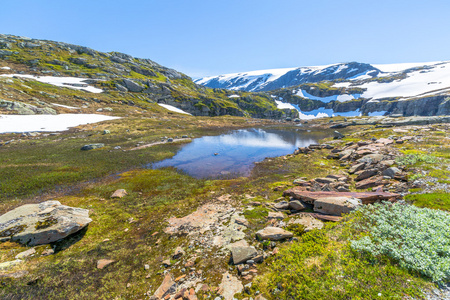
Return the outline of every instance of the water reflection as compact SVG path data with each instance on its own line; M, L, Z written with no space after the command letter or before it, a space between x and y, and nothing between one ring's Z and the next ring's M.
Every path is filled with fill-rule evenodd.
M197 178L216 177L232 174L238 176L245 176L249 175L254 162L261 161L267 157L272 157L284 155L292 153L298 147L304 147L316 142L318 138L317 134L312 134L298 129L288 130L273 130L252 129L248 130L239 130L226 134L218 136L210 136L194 139L191 143L186 145L172 158L153 164L152 168L158 168L172 166L182 170L192 176Z

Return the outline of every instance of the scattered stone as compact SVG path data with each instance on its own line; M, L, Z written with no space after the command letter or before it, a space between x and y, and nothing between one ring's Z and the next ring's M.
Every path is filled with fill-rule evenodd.
M269 212L268 214L268 218L269 220L273 219L277 219L280 220L284 219L284 214L281 212Z
M236 223L240 225L248 227L249 226L249 222L244 218L246 217L237 217L235 220Z
M108 130L104 130L103 133L103 135L110 134L110 131Z
M306 207L306 206L298 200L294 200L289 202L289 209L297 211L301 211L307 208Z
M282 201L277 203L273 206L278 210L287 210L289 207L289 203L286 201Z
M102 269L111 264L115 262L114 260L105 259L101 259L97 261L97 267L98 269Z
M341 139L345 137L344 135L337 131L334 131L334 138L337 139Z
M329 184L335 182L336 180L332 178L316 178L315 181L322 184Z
M127 191L124 189L119 189L115 191L111 196L111 198L122 198L127 195Z
M299 224L304 226L305 227L304 231L306 232L310 231L314 229L322 229L324 225L325 224L321 221L315 218L310 214L308 214L300 213L299 215L289 221L288 224Z
M22 260L18 259L17 260L4 262L2 263L0 263L0 270L6 270L11 268L23 262Z
M95 149L101 148L105 146L105 144L101 143L95 143L97 144L92 144L84 145L81 149L81 150L86 151L92 150Z
M174 259L178 259L184 255L185 255L185 251L180 247L177 247L172 257Z
M54 254L54 250L52 249L48 249L44 250L41 254L41 256L48 256Z
M255 234L259 240L267 240L276 241L285 239L293 237L292 233L281 228L275 227L267 227L259 231Z
M14 257L17 259L21 259L26 258L36 253L36 252L35 248L30 248L32 249L29 249L25 251L21 252Z
M351 174L352 174L359 171L364 169L365 165L365 163L359 163L354 165L347 171Z
M357 176L355 179L355 181L360 181L374 176L378 174L378 173L377 169L366 169L368 170L363 170L356 172Z
M21 270L19 271L11 273L1 274L0 273L0 278L11 278L18 279L23 277L29 274L29 272L25 270Z
M177 286L176 281L175 283L170 273L167 273L164 278L164 279L162 283L156 291L155 290L154 296L157 299L162 299L169 295L173 294L176 292Z
M294 185L301 186L311 186L311 183L303 179L295 179L293 182Z
M170 259L166 259L168 260L164 260L162 263L163 266L166 267L170 267L171 265Z
M219 285L218 294L222 296L224 300L233 300L234 296L236 293L240 293L242 292L244 288L241 282L235 277L230 274L230 273L226 272L223 276L221 284Z
M76 208L63 205L57 201L48 201L37 204L27 204L10 211L0 217L0 237L11 237L11 241L15 241L25 245L32 246L51 243L64 238L84 228L92 221L89 217L89 211L86 209Z
M356 189L366 189L368 188L382 186L387 184L382 176L375 176L370 178L357 182L355 186Z
M356 198L342 197L326 197L316 200L314 203L314 211L326 214L338 216L348 213L355 209L362 204L361 200Z
M231 247L231 251L233 263L235 265L240 264L256 256L258 254L257 253L256 249L252 246L242 247L244 246L233 246L235 247Z
M382 172L383 177L384 176L387 176L391 178L394 178L396 174L402 173L401 172L401 170L395 167L391 167L387 169Z

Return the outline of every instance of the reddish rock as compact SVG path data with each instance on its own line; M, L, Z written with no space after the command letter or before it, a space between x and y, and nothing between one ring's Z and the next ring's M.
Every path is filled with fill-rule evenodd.
M357 198L361 200L363 204L370 204L382 200L393 201L401 198L402 197L398 194L382 192L334 192L330 191L326 192L325 191L313 192L300 190L296 189L299 187L295 187L285 191L282 195L293 197L294 199L301 200L308 203L313 204L315 200L326 197L352 197Z
M368 178L364 180L357 182L355 186L357 190L358 189L365 189L373 187L376 187L387 184L383 179L383 177L381 176L373 176L375 177Z
M162 299L176 292L177 284L174 282L170 273L167 273L162 283L156 291L155 290L154 296L158 299Z
M355 179L355 181L360 181L374 176L378 174L378 173L377 169L366 169L368 170L363 170L356 172L357 176Z

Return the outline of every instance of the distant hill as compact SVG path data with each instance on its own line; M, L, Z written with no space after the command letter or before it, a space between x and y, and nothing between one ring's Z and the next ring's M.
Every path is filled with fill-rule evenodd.
M14 97L0 91L0 99L8 100L0 108L17 107L23 104L8 103L10 97L28 103L30 98L23 96L44 88L43 84L50 84L61 88L66 87L73 90L69 93L58 91L58 97L64 98L62 102L70 106L80 98L88 99L95 93L97 101L102 101L106 104L117 103L130 107L149 109L156 103L170 105L196 116L211 116L230 115L263 118L270 118L297 117L297 110L283 109L278 109L273 99L268 94L241 92L232 92L222 89L214 89L195 84L190 77L177 71L163 66L149 59L136 58L124 53L114 52L105 53L81 46L60 42L34 39L10 35L0 34L0 78L10 77L15 80L36 81L42 85L33 84L33 91L25 88L18 81L10 89L9 94L14 94ZM36 93L34 97L43 103L49 102L40 94ZM49 109L40 109L40 113L48 113ZM53 109L57 111L61 110L61 106ZM29 112L33 110L22 110L22 112ZM39 109L44 105L37 104ZM34 99L31 104L36 105Z
M279 101L292 104L303 112L313 111L317 113L327 110L327 115L349 112L368 114L372 113L385 114L420 115L441 115L450 114L450 105L448 96L450 95L450 62L441 62L374 65L353 62L322 66L285 69L265 70L206 77L194 81L207 87L222 88L239 91L264 91L271 94L273 98Z

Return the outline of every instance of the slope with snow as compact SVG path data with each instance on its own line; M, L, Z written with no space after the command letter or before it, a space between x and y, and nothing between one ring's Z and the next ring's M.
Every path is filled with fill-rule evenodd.
M20 74L3 74L2 77L14 77L27 78L35 80L40 82L49 84L54 85L60 87L64 87L96 93L102 93L103 90L89 85L84 81L89 80L85 78L71 77L67 77L45 76L39 76Z

